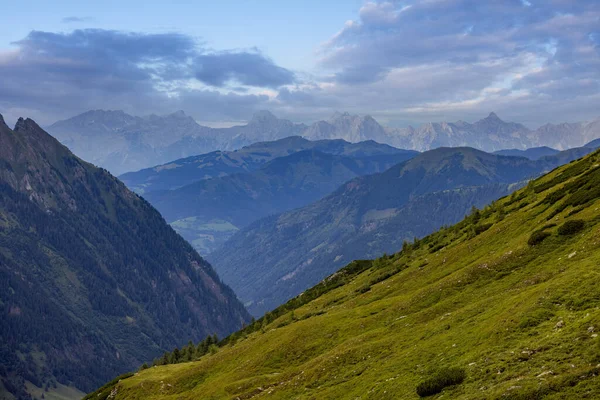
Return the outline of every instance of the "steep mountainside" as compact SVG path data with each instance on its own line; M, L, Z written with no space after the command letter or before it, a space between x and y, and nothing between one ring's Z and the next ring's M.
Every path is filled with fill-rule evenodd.
M392 156L398 154L417 154L413 151L402 150L372 141L356 143L351 143L341 140L332 140L310 141L298 136L293 136L274 141L256 143L234 151L218 151L176 160L158 166L124 174L119 177L129 188L141 194L152 191L175 189L203 179L226 176L235 173L255 171L270 161L276 158L289 155L298 151L314 149L329 154L357 157L382 156L387 155Z
M358 178L347 183L334 193L319 201L302 208L260 220L235 234L223 247L208 256L224 281L232 287L254 316L259 316L306 289L352 260L373 257L400 250L403 241L428 234L443 226L460 220L474 205L480 207L508 193L518 187L513 185L538 175L568 161L557 157L534 161L519 157L497 156L469 148L440 148L422 154L383 173Z
M207 254L219 247L238 230L263 217L303 206L318 200L336 189L345 182L355 177L382 171L413 156L413 152L401 152L361 157L366 151L351 152L355 157L333 155L314 150L305 150L272 160L259 170L251 173L234 174L223 177L204 180L188 185L176 190L147 193L143 195L152 203L180 234L186 238L202 254ZM332 146L331 141L323 141L317 147L332 151L344 148L356 149L360 144L349 146ZM307 142L313 144L320 142Z
M600 137L600 120L576 123L548 124L534 130L517 123L503 121L493 112L487 117L473 123L461 121L453 122L426 123L416 128L385 128L370 116L351 115L347 113L336 113L326 121L319 121L308 126L277 118L268 111L258 111L247 124L228 128L210 128L198 125L193 119L180 112L164 116L132 117L120 111L109 111L95 110L54 124L48 128L51 133L81 156L117 174L166 163L172 160L206 153L217 150L225 151L237 149L256 142L271 141L298 135L312 140L331 139L343 139L349 142L372 140L396 147L424 151L439 147L451 147L468 146L491 152L506 149L523 149L545 146L561 150L581 146L590 141Z
M113 399L233 399L271 398L276 399L416 399L428 396L433 399L596 399L600 390L600 284L600 217L600 154L596 153L552 172L519 191L470 216L460 223L412 243L400 253L372 261L353 262L304 293L221 343L221 347L195 361L149 368L87 397L93 399L113 393Z
M30 120L19 119L14 130L9 129L0 117L0 306L0 392L11 392L16 398L27 398L26 392L34 393L44 387L62 389L68 386L88 391L110 377L127 370L171 347L215 333L222 336L240 328L250 317L229 288L221 283L213 269L164 220L157 211L108 173L81 160Z

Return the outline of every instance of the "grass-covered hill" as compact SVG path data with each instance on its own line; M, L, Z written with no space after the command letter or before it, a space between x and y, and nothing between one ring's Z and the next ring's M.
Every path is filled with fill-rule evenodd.
M152 206L107 172L79 159L31 120L19 119L14 129L9 129L0 115L0 399L25 399L58 396L74 398L78 390L89 391L116 374L126 371L174 346L187 342L191 335L195 341L215 333L223 336L240 328L250 317L231 289L222 283L210 265L196 253L192 247L172 229Z
M597 399L600 392L600 226L600 153L595 153L556 170L448 228L405 246L402 252L372 261L354 262L229 338L195 361L152 367L110 384L87 398L142 399L415 399L421 396L450 399Z

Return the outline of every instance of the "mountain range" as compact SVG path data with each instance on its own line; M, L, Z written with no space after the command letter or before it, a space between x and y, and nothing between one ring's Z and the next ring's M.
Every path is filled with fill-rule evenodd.
M170 161L164 164L118 176L128 187L140 194L153 191L176 189L200 180L226 176L235 173L242 173L255 171L274 159L305 150L315 150L320 152L334 155L365 159L372 157L378 157L383 160L385 155L392 158L402 154L414 154L418 152L399 149L372 141L366 141L358 143L351 143L341 139L333 140L321 140L311 141L298 136L291 136L279 140L253 143L238 150L230 151L216 151L208 153Z
M490 152L505 149L522 149L545 146L561 150L581 146L590 141L600 137L600 120L576 123L548 124L534 130L517 123L502 121L493 111L487 117L473 123L461 121L453 122L427 123L418 127L394 128L382 127L373 117L353 115L346 113L335 113L330 119L305 125L278 118L268 111L257 112L247 124L228 128L213 128L202 126L181 111L164 116L133 117L121 111L94 110L53 124L46 129L82 157L116 174L120 174L167 163L172 160L206 153L217 150L226 151L238 149L256 142L271 141L291 136L302 136L310 140L343 139L351 143L370 140L400 148L423 151L439 147L451 147L468 146Z
M325 140L312 142L299 137L290 137L279 141L259 143L234 152L217 152L172 162L165 168L161 166L148 170L126 174L122 177L131 187L146 190L163 187L186 181L194 182L173 190L158 190L144 192L144 197L159 210L169 223L202 254L207 254L219 247L238 230L263 217L309 204L328 194L350 179L367 174L383 171L396 164L415 156L417 152L400 150L370 141L353 144L340 140ZM201 179L212 176L216 176L211 179Z
M233 150L256 142L273 140L300 134L307 127L284 120L278 119L268 112L257 112L246 125L223 128L212 128L199 125L182 111L163 116L152 115L143 117L135 117L120 111L93 110L69 119L57 122L48 127L48 131L77 154L93 163L105 168L115 174L119 174L165 163L172 160L205 153L216 150Z
M9 129L0 115L0 314L0 394L19 399L70 393L71 397L91 390L111 377L129 370L173 347L214 334L223 337L249 322L250 317L231 289L223 284L211 266L184 240L172 229L151 205L106 171L79 159L30 119L19 119L14 129Z
M463 218L473 206L482 207L523 185L527 180L591 152L589 148L573 149L534 161L526 158L494 155L470 148L441 148L420 154L381 173L356 178L346 183L333 193L307 206L261 219L236 232L222 247L207 256L225 282L231 286L253 315L260 316L310 287L352 260L377 257L384 253L393 253L400 250L404 241L427 235L442 226L454 223Z
M109 397L114 400L168 398L187 400L200 398L221 399L420 399L597 399L600 388L600 339L598 335L600 320L599 260L600 153L596 153L554 170L518 191L474 212L457 224L404 245L403 251L373 260L353 261L296 297L219 343L211 352L189 359L176 357L180 350L173 350L168 361L114 380L85 398L89 400ZM518 163L502 174L485 160L505 160L494 156L480 156L472 151L462 159L470 159L471 175L483 182L494 176L512 181L518 173ZM401 174L408 164L423 165L425 172L408 168L405 176L426 177L426 171L449 172L461 164L451 159L440 168L426 166L415 158L396 170ZM409 182L416 192L425 192L428 179L415 179ZM449 180L437 185L450 188ZM532 165L520 160L521 166Z

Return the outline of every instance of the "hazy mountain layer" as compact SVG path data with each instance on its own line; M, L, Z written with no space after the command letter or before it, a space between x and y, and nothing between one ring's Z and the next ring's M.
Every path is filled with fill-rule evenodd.
M257 112L247 124L228 128L210 128L201 126L182 112L162 116L134 117L119 111L109 111L95 110L54 124L48 128L58 139L84 158L117 174L167 163L172 160L207 153L215 150L230 151L257 142L278 140L286 137L300 135L312 140L331 139L343 139L349 142L372 140L401 148L424 151L439 147L451 147L468 146L491 152L504 149L523 149L546 146L560 150L581 146L590 141L600 137L600 120L576 123L548 124L534 130L517 123L503 121L494 113L483 119L470 124L463 121L451 122L427 123L415 128L383 128L373 117L336 113L326 121L319 121L308 126L277 118L268 111Z
M255 171L270 161L276 158L289 155L299 151L312 149L329 154L354 157L364 157L403 154L416 154L416 152L397 149L390 146L370 141L351 143L340 139L330 140L310 141L298 136L293 136L269 142L259 142L234 151L217 151L172 161L166 164L124 174L119 177L130 188L138 193L142 193L160 190L169 190L178 188L200 180L226 176L235 173Z

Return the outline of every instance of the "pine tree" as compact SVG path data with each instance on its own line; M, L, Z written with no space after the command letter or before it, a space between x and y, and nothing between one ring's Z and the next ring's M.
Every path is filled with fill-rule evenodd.
M471 211L470 216L473 223L476 224L478 223L481 217L481 215L479 209L473 205L471 209Z

